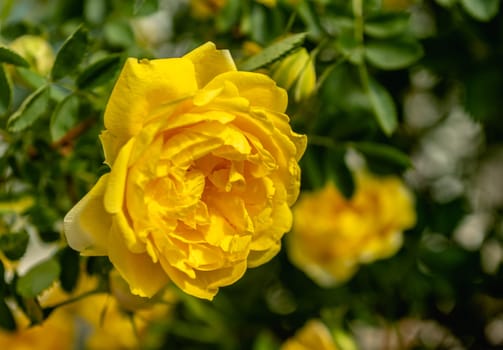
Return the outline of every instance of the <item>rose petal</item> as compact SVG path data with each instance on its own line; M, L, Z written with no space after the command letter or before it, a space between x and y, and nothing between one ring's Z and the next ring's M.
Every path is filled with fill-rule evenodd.
M160 265L153 262L150 256L146 253L135 254L130 251L125 243L123 238L115 223L111 227L108 245L109 249L109 258L121 275L128 283L133 294L145 297L151 297L167 284L169 280Z
M199 87L201 88L207 84L212 79L219 74L230 71L236 71L236 67L229 51L227 50L216 50L215 44L211 42L207 42L184 56L186 58L193 62Z
M225 82L231 82L237 87L240 96L245 98L250 102L250 106L262 107L262 108L282 113L285 112L288 101L288 97L285 90L277 86L273 80L264 74L249 72L227 72L219 75L209 82L205 89L215 89L224 86Z
M69 246L85 255L106 255L109 230L111 225L111 216L105 211L103 203L103 197L108 180L109 174L104 174L94 186L66 215L64 219L64 230Z
M123 204L129 159L134 145L134 139L132 139L123 147L122 147L113 165L104 195L104 206L108 213L114 214L122 210Z
M141 130L145 121L155 108L161 104L185 98L194 94L197 90L197 84L194 66L191 60L180 58L160 59L152 60L128 58L115 85L105 111L104 117L105 127L114 137L107 137L107 149L116 149L120 147ZM108 164L113 164L114 159L107 159ZM113 157L114 152L106 152L108 156ZM116 142L114 146L111 145L112 141Z

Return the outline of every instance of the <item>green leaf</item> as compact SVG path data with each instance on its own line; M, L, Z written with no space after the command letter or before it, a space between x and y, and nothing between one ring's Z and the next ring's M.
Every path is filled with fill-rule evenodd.
M103 23L106 15L107 9L107 2L102 0L85 0L83 10L84 18L89 22L94 24L98 24Z
M398 38L383 40L369 40L365 47L365 55L369 63L380 69L388 70L392 70L405 68L411 65L423 56L423 48L416 39L407 37L402 37Z
M21 67L17 67L16 70L19 75L24 83L33 89L37 89L46 84L47 84L47 80L36 72L30 69Z
M104 84L111 81L115 78L116 74L120 68L121 59L121 55L111 55L103 58L95 62L89 66L85 68L81 74L77 77L76 82L78 88L83 89L90 89Z
M5 296L5 295L7 291L8 285L5 280L5 269L4 264L2 260L0 260L0 296Z
M398 13L384 13L374 17L369 18L365 21L365 25L364 29L366 34L373 37L378 38L386 38L398 35L403 33L407 28L409 23L409 19L410 15L404 12Z
M5 47L0 47L0 62L12 64L18 66L25 67L29 67L29 63L21 56L15 52Z
M259 333L254 342L252 350L276 350L280 349L280 344L278 340L270 330L264 330Z
M385 144L369 142L360 142L354 144L353 147L367 158L380 162L391 163L396 166L402 170L407 168L411 166L411 162L407 154L404 153L396 148Z
M52 285L53 282L59 278L61 268L58 262L52 258L48 260L44 261L33 267L24 275L17 280L16 287L17 293L25 298L33 298Z
M67 292L71 292L75 287L77 283L79 277L80 267L80 261L79 253L68 247L66 247L60 252L59 259L61 267L60 280L62 288Z
M16 325L15 320L10 309L3 298L1 298L0 301L0 328L4 330L11 331L15 331L16 329Z
M240 15L241 7L244 3L240 0L227 0L224 6L219 13L215 20L215 25L218 32L227 32L234 26L241 16Z
M49 106L50 94L50 88L48 84L38 89L25 99L17 111L12 114L7 123L7 129L12 132L18 132L25 129L31 125L43 115L45 114Z
M369 89L368 91L371 105L377 120L381 128L387 136L393 133L397 126L397 114L395 104L389 92L381 85L373 79L369 79Z
M133 11L133 15L136 16L145 16L153 13L157 11L159 7L159 1L157 0L135 0Z
M118 19L113 21L108 21L105 25L103 30L105 38L109 44L115 47L127 48L135 44L134 34L128 21Z
M3 253L8 259L13 261L18 260L25 254L29 241L29 236L27 232L23 231L17 233L9 233L0 235L0 249Z
M354 193L355 189L355 185L354 180L352 174L347 165L345 161L345 150L341 149L335 150L331 148L325 158L325 169L328 179L334 182L337 187L342 194L345 198L350 199Z
M56 56L54 64L51 73L52 80L58 80L76 71L79 65L86 55L89 43L88 32L83 26L79 26L75 32L65 41Z
M468 14L474 18L480 21L488 21L492 18L498 13L499 9L500 0L460 0L463 7Z
M51 117L50 126L50 132L52 141L57 141L63 137L78 121L79 105L79 100L78 95L70 94L56 106L55 110Z
M295 34L285 38L267 47L263 50L257 54L251 57L245 61L240 65L240 70L253 71L266 66L272 63L288 54L300 46L301 46L306 36L306 33L301 33L299 34Z
M8 78L4 68L3 64L0 64L0 115L5 114L8 110L11 104L12 100L12 89L11 84Z

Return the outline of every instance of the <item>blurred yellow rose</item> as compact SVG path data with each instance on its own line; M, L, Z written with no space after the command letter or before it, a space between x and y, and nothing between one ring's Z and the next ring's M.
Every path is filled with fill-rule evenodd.
M294 223L292 232L289 236L287 246L290 260L321 286L331 286L346 281L356 272L360 263L367 263L394 255L402 244L402 231L413 226L416 219L412 196L398 177L377 177L361 172L356 174L356 191L350 200L345 199L335 186L330 183L320 190L312 193L303 193L300 200L294 208Z
M75 328L71 318L65 313L61 312L54 312L41 324L30 327L28 318L18 310L14 310L15 319L18 327L16 331L10 332L0 328L0 349L7 350L65 350L74 348L76 338L74 334Z
M213 16L221 10L226 4L227 0L190 0L190 7L191 13L193 17L202 19L207 18Z
M10 49L14 51L26 59L34 69L35 71L44 76L48 74L52 68L54 62L55 56L51 46L45 39L39 36L29 35L24 35L17 38L9 45Z
M272 68L272 77L278 84L280 86L288 90L292 89L294 98L297 102L310 96L314 92L316 85L316 76L314 64L309 54L305 48L301 48L275 64Z
M300 330L298 330L294 336L283 343L280 349L281 350L341 350L335 343L333 338L328 328L320 320L312 319L305 324Z
M52 315L65 315L67 322L74 325L75 338L82 344L83 348L90 350L97 349L120 349L157 348L161 339L148 335L149 325L160 320L166 321L170 318L172 306L176 303L176 294L170 289L164 291L154 299L141 298L130 294L128 288L123 288L123 282L114 269L110 274L110 294L104 292L88 293L96 290L99 280L95 277L82 273L75 289L72 293L68 294L56 283L39 298L42 307L53 307L61 303L66 304L56 308ZM74 298L78 299L70 303L65 303ZM79 299L77 298L84 295L88 295ZM64 348L70 349L76 346Z
M112 171L102 176L91 190L65 217L64 228L70 246L85 255L107 255L130 287L133 294L151 297L171 280L186 293L211 300L221 286L232 284L242 276L248 267L258 266L268 261L279 251L281 237L291 228L292 218L290 207L298 197L300 182L299 159L305 150L306 138L293 132L284 113L287 105L287 93L264 74L237 71L229 52L216 50L213 43L207 43L181 58L150 60L128 59L118 79L105 111L105 130L101 135L106 161Z

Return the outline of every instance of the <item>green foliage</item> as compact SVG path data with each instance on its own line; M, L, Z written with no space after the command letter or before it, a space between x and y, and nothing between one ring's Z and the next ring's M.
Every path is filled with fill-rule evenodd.
M9 108L11 104L12 98L12 89L11 84L8 79L3 65L0 64L0 115L2 115L6 113L6 112Z
M328 288L318 286L288 260L288 234L278 255L265 265L248 271L239 282L222 289L212 302L200 301L179 292L171 313L149 329L161 340L147 348L276 350L310 318L321 318L343 350L353 349L360 325L373 326L391 336L390 328L399 330L402 321L430 320L446 329L445 339L457 339L467 349L498 349L486 334L501 312L503 270L501 261L488 265L488 256L502 253L502 229L498 158L502 145L501 101L503 97L503 54L501 49L503 22L499 0L426 0L422 1L334 0L278 1L273 8L254 0L227 0L220 10L215 0L209 16L196 16L188 1L127 0L92 0L72 1L8 0L0 3L0 234L0 329L16 330L13 308L25 314L33 325L41 322L60 306L42 307L38 297L53 285L61 286L64 292L75 293L82 277L97 279L100 291L111 292L110 273L113 267L108 257L83 257L68 247L61 228L64 215L108 169L97 137L103 128L103 114L109 94L126 57L175 57L211 39L220 48L230 50L240 69L270 74L276 64L302 46L309 52L316 72L317 83L309 98L295 100L291 90L287 113L295 130L308 136L308 147L302 161L302 191L315 191L331 181L349 201L356 191L355 170L361 165L373 173L399 176L407 181L414 192L418 218L416 226L404 234L403 246L396 255L362 267L349 282ZM27 34L46 40L55 57L37 57L37 52L15 52L9 44ZM51 249L46 260L31 265L20 277L17 261L29 260L27 246L38 240ZM464 221L480 214L485 220L476 231L482 234L472 246L463 241ZM415 344L402 344L404 348L448 348L448 342L434 344L418 337ZM39 67L44 58L49 62L45 70ZM260 48L248 50L252 42Z
M269 46L262 51L255 55L249 58L244 62L240 65L240 69L243 70L253 71L271 64L283 57L287 55L300 46L306 37L306 33L299 33L287 37Z
M8 120L7 125L8 130L12 132L18 132L22 131L30 126L45 114L47 113L49 107L50 91L50 85L44 85L39 88L30 95L23 103L16 112L12 114Z
M385 40L369 40L365 47L365 55L369 63L380 69L388 70L403 69L415 63L423 54L422 48L418 41L409 37L399 37Z
M17 280L16 287L16 292L21 296L25 298L33 298L37 296L52 285L58 278L60 274L61 268L57 261L53 259L49 259L38 264L33 267Z
M4 63L8 63L16 66L27 67L29 66L29 64L23 57L19 55L15 52L5 47L0 47L0 62Z
M79 26L75 32L64 42L58 52L51 72L51 76L53 80L58 80L70 74L75 72L79 65L85 57L89 44L89 39L87 30L83 26Z
M3 253L8 259L13 261L18 260L25 254L29 240L29 235L24 231L17 233L10 233L4 234L0 236L0 249Z
M121 56L116 54L117 55L110 55L102 58L85 68L79 75L76 80L76 84L79 89L91 89L103 85L108 82L114 79L119 70L121 61Z

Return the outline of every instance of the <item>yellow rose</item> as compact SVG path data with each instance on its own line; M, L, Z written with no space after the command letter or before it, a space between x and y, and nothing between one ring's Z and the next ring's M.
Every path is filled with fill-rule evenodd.
M102 176L91 190L65 217L64 228L70 246L85 255L107 255L130 287L133 294L151 297L171 280L186 293L211 300L221 286L232 284L242 276L248 267L255 267L268 261L279 251L281 237L291 228L292 218L290 207L298 197L300 182L299 159L305 150L306 138L293 132L286 115L287 97L285 91L263 74L237 71L229 52L216 50L214 43L207 43L181 58L150 60L128 59L113 90L104 115L106 129L101 135L106 161L112 171Z
M328 328L319 320L314 319L309 321L299 330L298 330L294 336L283 343L280 350L312 350L316 349L319 350L340 350L335 343L333 338Z
M398 177L374 177L369 174L359 173L356 176L356 191L350 200L345 199L341 193L330 183L319 191L303 194L294 209L294 225L288 240L288 253L292 262L321 286L331 286L346 281L356 272L360 263L369 263L395 254L402 244L402 231L413 226L416 220L412 196Z

